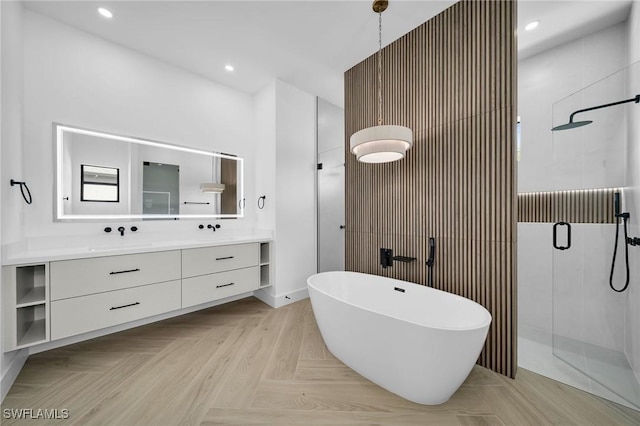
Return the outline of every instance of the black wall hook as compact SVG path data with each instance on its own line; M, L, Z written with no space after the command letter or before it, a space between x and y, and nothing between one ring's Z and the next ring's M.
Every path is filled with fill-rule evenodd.
M266 197L266 195L265 195L258 197L258 203L257 201L258 207L259 209L263 209L265 205Z
M26 182L22 181L17 181L13 179L12 178L10 182L11 186L19 185L20 186L20 190L23 197L23 198L27 204L32 204L32 196ZM26 190L26 195L25 193Z

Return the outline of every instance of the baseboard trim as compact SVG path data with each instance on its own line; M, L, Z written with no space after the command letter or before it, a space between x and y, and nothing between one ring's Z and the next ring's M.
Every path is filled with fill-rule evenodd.
M258 290L254 292L254 296L265 303L272 307L277 308L305 299L309 297L308 289L304 288L280 295L275 296L269 293L264 289Z
M27 360L30 352L26 349L20 349L11 360L8 368L0 379L0 402L4 401L4 399L8 393ZM6 353L4 356L7 357Z

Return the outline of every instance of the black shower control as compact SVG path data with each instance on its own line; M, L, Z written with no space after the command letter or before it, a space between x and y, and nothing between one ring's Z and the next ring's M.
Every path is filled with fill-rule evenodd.
M202 225L201 223L198 227L199 229L203 229L204 227L203 223Z
M139 229L135 226L133 226L129 229L133 232L135 232Z
M112 229L111 227L105 227L104 230L104 232L109 233L113 230Z
M628 237L627 240L627 244L628 244L632 246L640 246L640 238L638 237Z

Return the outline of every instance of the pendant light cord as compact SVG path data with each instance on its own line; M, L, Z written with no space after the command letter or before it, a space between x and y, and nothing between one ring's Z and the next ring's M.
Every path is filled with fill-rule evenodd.
M379 12L379 39L378 62L378 125L382 125L382 12Z

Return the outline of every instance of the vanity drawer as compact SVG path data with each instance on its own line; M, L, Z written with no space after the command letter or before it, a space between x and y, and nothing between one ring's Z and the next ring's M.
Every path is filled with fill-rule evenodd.
M259 264L259 257L260 251L259 244L255 243L244 244L199 248L182 250L182 277L190 277L255 266Z
M181 285L179 280L133 288L55 301L51 303L51 334L52 340L59 339L124 323L180 309Z
M50 278L51 300L57 300L155 283L181 279L180 250L170 251L125 255L50 262Z
M182 308L189 307L235 295L259 289L259 267L253 267L183 279L182 282Z

